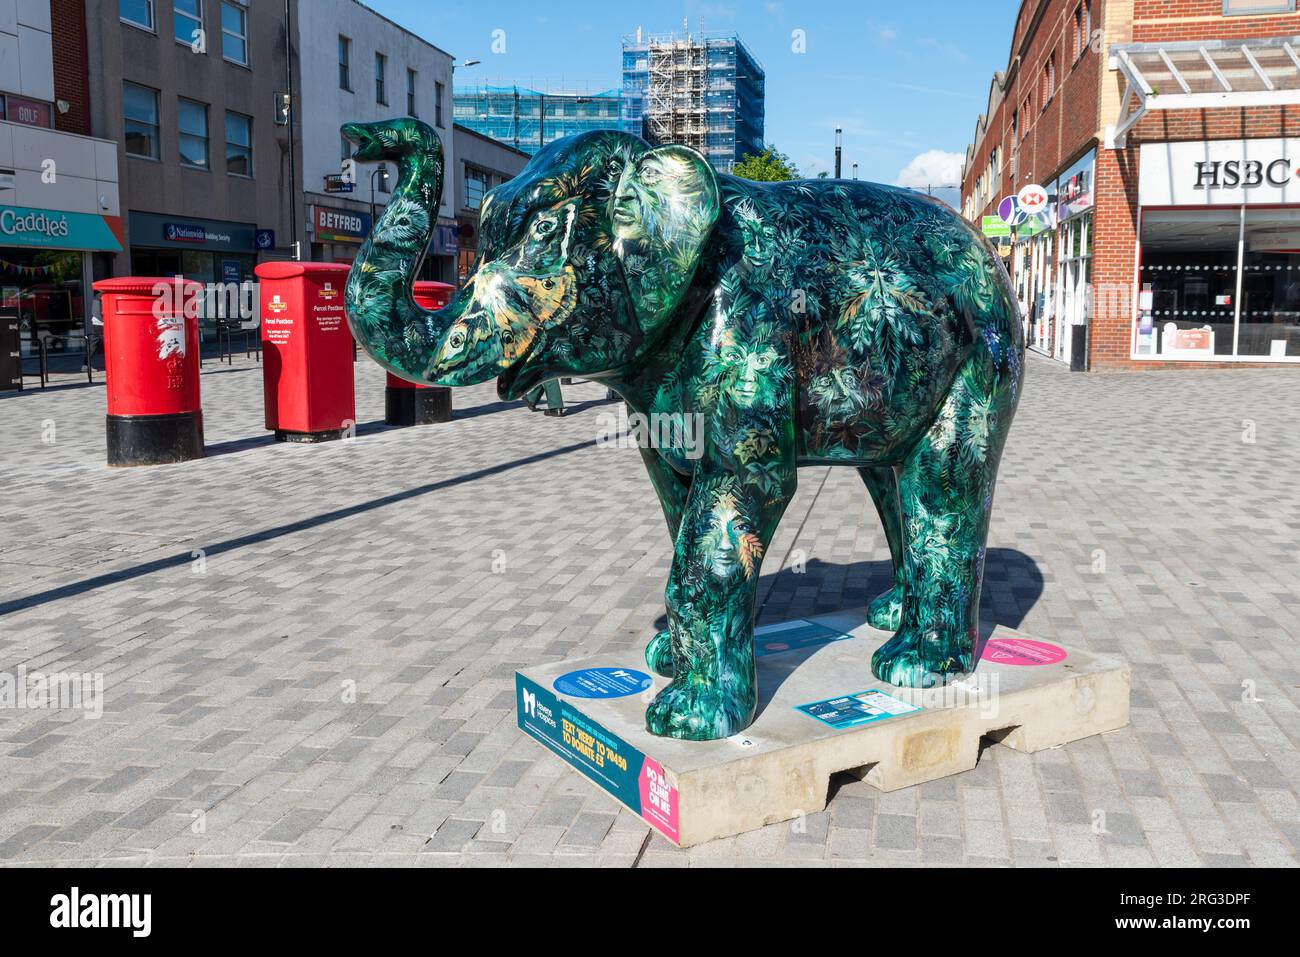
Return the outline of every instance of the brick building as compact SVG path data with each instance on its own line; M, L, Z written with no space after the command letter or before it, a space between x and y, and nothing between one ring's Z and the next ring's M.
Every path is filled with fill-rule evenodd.
M1295 0L1024 0L1017 16L1007 67L995 75L963 167L962 211L994 237L1012 227L1001 243L1024 312L1030 347L1079 368L1174 368L1206 363L1223 365L1300 364L1300 19Z

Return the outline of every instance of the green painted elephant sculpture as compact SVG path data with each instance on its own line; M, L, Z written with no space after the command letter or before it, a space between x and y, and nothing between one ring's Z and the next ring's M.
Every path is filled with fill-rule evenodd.
M752 633L761 562L795 489L800 465L843 465L857 469L881 516L892 556L893 587L869 606L870 623L894 634L871 658L872 671L882 681L915 688L942 684L974 670L979 648L978 615L987 533L999 460L1020 395L1024 337L1005 270L975 229L944 205L901 188L838 180L757 183L717 174L699 153L677 145L653 147L629 133L600 130L556 141L539 152L518 177L490 191L482 204L478 259L471 277L444 309L429 312L414 303L411 286L434 229L443 184L441 144L434 130L416 119L344 126L358 161L390 161L400 170L397 188L352 267L346 290L347 315L358 343L384 368L415 382L454 387L497 379L501 397L518 400L548 380L573 376L604 383L647 421L673 425L650 430L641 452L675 547L666 595L667 626L645 652L650 668L673 678L648 707L646 725L653 734L704 741L734 735L754 721L758 692Z

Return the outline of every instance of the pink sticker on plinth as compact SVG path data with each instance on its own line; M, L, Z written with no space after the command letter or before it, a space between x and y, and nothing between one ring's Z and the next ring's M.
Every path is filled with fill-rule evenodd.
M992 663L1016 666L1038 666L1054 664L1066 659L1067 653L1063 648L1049 643L1022 638L996 638L988 641L981 655L981 659Z
M645 756L638 782L640 795L641 812L644 819L676 844L679 840L678 790L669 784L661 766L651 758Z

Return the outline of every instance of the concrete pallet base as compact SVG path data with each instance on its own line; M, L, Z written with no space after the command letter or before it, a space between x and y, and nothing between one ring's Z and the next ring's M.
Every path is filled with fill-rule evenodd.
M883 790L894 790L975 768L982 736L1019 750L1033 752L1125 726L1129 719L1130 670L1124 662L1072 650L1058 663L1024 666L984 659L971 677L945 688L922 691L893 687L871 676L871 653L890 636L864 625L864 608L807 620L849 637L785 651L772 651L769 631L768 652L759 658L760 716L743 734L722 741L690 742L654 737L644 730L644 708L667 680L653 675L653 686L640 694L600 699L559 695L552 684L561 675L593 667L646 672L637 650L528 668L517 673L519 726L606 789L680 846L688 846L798 817L825 808L831 775L847 771ZM832 727L796 707L874 689L918 709L850 727ZM1025 637L999 628L989 640Z

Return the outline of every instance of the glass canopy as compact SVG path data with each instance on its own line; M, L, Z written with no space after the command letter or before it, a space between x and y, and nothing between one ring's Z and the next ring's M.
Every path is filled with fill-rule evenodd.
M1107 130L1107 148L1123 147L1125 133L1149 110L1300 104L1300 37L1281 38L1125 44L1110 47L1110 67L1122 73L1127 82L1117 122Z

